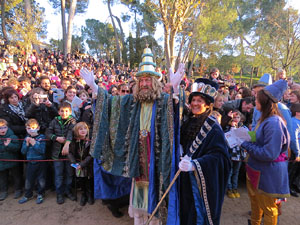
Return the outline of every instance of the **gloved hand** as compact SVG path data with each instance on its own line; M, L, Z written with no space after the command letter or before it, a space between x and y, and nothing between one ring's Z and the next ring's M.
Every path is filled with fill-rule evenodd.
M91 72L86 68L84 68L80 70L80 75L84 80L86 83L92 90L94 94L97 94L98 88L97 84L95 82L94 74L91 70Z
M195 169L193 163L191 162L191 158L186 155L187 156L183 157L179 163L179 169L185 172L191 171L195 171L193 170Z
M178 69L176 73L174 75L172 68L169 69L170 79L171 85L172 83L173 89L175 94L179 94L179 86L182 79L185 73L183 72L185 72L184 63L180 63L178 67Z

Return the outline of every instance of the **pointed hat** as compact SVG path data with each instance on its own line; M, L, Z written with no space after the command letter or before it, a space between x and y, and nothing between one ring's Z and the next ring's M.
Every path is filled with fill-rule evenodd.
M153 55L151 50L148 46L144 49L142 57L142 61L139 65L139 71L136 75L136 77L147 76L153 76L159 79L160 77L161 79L161 74L155 71L156 65L153 60Z

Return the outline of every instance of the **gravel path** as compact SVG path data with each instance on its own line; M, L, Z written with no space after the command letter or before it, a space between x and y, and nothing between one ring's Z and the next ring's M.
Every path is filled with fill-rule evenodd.
M78 202L73 202L67 199L63 205L56 205L56 196L54 192L47 192L44 203L40 205L36 205L34 199L22 205L18 204L17 200L13 199L13 193L10 193L9 197L4 201L0 202L0 225L76 225L119 225L128 225L133 224L133 220L127 216L127 208L123 208L122 211L125 215L120 219L114 218L106 207L102 205L101 201L97 200L94 205L88 205L81 207ZM248 213L250 209L250 206L245 184L242 184L240 190L241 198L237 199L230 199L226 197L223 206L221 221L221 225L247 225ZM283 214L280 218L280 225L300 224L300 198L290 197L287 202L283 204L282 210Z

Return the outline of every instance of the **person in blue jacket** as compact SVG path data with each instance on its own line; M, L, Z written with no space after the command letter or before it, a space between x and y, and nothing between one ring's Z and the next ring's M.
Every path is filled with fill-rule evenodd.
M299 145L300 137L300 103L296 103L291 105L292 117L292 125L291 140L291 144L290 148L291 150L291 154L289 166L289 176L290 190L290 194L295 197L299 197L298 193L296 192L300 192L300 149Z
M25 190L25 194L23 198L19 200L19 203L22 204L26 202L31 199L32 199L33 195L33 190L35 187L35 183L37 183L37 193L38 193L36 201L37 204L41 204L43 202L43 198L45 191L45 183L46 185L45 172L46 166L45 162L33 161L29 161L27 164L26 171ZM46 141L45 135L39 133L40 126L36 119L29 119L26 123L26 129L28 134L24 140L21 151L23 155L26 155L26 160L41 160L45 159Z
M247 185L248 193L251 203L251 225L257 225L261 224L262 215L264 215L264 225L276 225L278 217L278 206L276 202L278 198L290 197L288 174L288 151L290 138L286 124L279 112L277 104L280 99L287 88L287 81L283 80L279 80L263 89L258 92L256 100L256 108L261 112L261 116L258 122L256 133L256 138L255 142L244 141L241 146L246 149L249 155L248 161L246 166L247 176Z

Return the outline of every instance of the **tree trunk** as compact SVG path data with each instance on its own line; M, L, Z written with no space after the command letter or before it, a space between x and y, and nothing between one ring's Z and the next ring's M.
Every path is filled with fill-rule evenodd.
M256 77L258 77L260 67L258 65L256 72Z
M68 20L67 39L66 40L66 54L71 53L72 39L73 25L73 21L75 14L77 2L77 0L72 0L72 1L70 5L69 15Z
M174 49L175 37L177 32L175 31L171 31L170 33L168 43L169 41L169 55L170 63L170 67L174 69L175 63Z
M120 64L121 60L121 54L119 40L117 30L113 17L110 4L111 1L109 0L107 2L108 6L109 14L111 18L113 27L114 28L114 32L116 41L116 46L118 61Z
M6 26L5 10L6 0L2 0L1 3L1 21L2 29L3 37L5 41L5 47L8 43L8 38L6 28L5 24Z
M121 40L122 46L120 52L121 50L121 55L122 55L121 59L121 63L124 62L124 64L127 60L126 50L126 46L124 38L125 38L125 34L124 34L122 26L121 21L117 16L113 16L116 18L120 31L121 35Z
M252 65L251 73L250 86L251 88L252 86L253 80L253 76L255 67L253 66Z
M24 0L24 6L26 21L26 23L31 24L32 24L32 20L31 13L32 13L31 2L30 0ZM30 41L29 46L27 46L26 57L27 58L31 52L33 47L33 43Z
M25 14L27 22L28 21L30 21L31 9L31 7L30 0L24 0Z
M186 36L183 36L181 42L178 53L175 64L175 68L177 69L179 64L181 61L182 50L185 43Z
M240 78L239 83L241 84L242 83L242 79L243 69L241 66L240 73Z
M196 58L198 51L196 47L195 45L193 57L191 63L191 64L188 71L188 77L192 76L191 75L192 70L194 62Z
M166 65L167 69L166 67L167 71L168 71L171 66L170 56L169 51L169 41L168 43L169 36L169 32L167 28L165 28L164 41L164 48L166 60ZM168 81L167 82L171 81L170 80L170 75L169 72L167 77Z
M67 53L66 48L66 41L67 37L66 32L66 25L65 10L65 0L61 0L61 14L62 28L63 38L62 36L63 48L64 57L66 58Z

